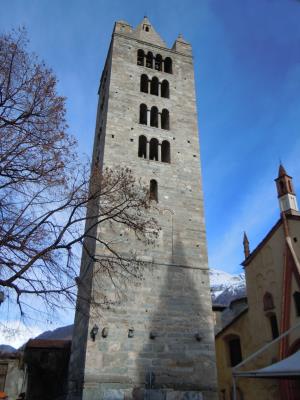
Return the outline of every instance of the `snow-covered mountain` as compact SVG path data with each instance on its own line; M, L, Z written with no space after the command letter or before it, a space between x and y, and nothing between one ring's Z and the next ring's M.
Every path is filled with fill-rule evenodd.
M233 275L221 270L214 269L210 269L210 280L212 300L214 304L228 305L232 300L246 296L246 288L245 277L244 273L237 275Z

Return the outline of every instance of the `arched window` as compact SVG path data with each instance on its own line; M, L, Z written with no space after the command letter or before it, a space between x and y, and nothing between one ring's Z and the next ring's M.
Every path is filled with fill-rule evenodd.
M146 67L151 68L153 68L153 56L152 52L148 52L146 58Z
M170 163L170 143L168 141L164 140L161 145L161 161L163 162Z
M266 316L269 320L272 336L273 340L277 338L279 335L278 325L276 315L273 313L270 314Z
M155 69L159 71L163 70L162 69L162 57L159 53L157 56L156 54L155 61Z
M230 335L230 336L231 337L225 338L227 342L228 346L228 350L229 356L230 366L233 367L240 363L242 360L242 356L241 345L239 336L235 335Z
M172 73L172 59L168 57L166 57L164 61L164 72L168 73Z
M169 98L169 82L167 80L163 80L161 84L161 97L168 98Z
M147 125L147 106L145 104L141 104L140 106L140 110L139 123L142 124Z
M150 125L153 127L158 127L158 111L157 107L153 106L151 109L150 118Z
M157 181L153 179L151 180L150 181L150 186L149 199L158 202L158 188Z
M296 315L299 316L300 316L300 293L299 291L295 291L297 292L294 292L293 296L296 310Z
M150 93L153 95L157 95L158 97L159 87L159 81L157 77L153 77L151 81L151 86Z
M274 303L272 294L268 292L267 291L264 295L263 300L264 311L266 311L274 309Z
M144 74L142 76L141 74L140 87L140 91L146 93L148 93L148 76Z
M291 181L288 181L289 191L292 192L293 192L293 189Z
M147 157L146 151L147 145L147 139L144 135L140 135L142 136L139 136L138 155L138 157L145 158Z
M139 49L137 53L137 65L144 66L144 51L140 49Z
M282 195L284 193L285 189L285 185L283 181L281 179L279 182L281 193Z
M161 115L161 128L164 129L169 130L170 126L169 121L169 111L167 109L163 109Z
M149 156L150 160L154 160L157 161L158 159L158 140L154 138L153 137L150 141L150 152Z

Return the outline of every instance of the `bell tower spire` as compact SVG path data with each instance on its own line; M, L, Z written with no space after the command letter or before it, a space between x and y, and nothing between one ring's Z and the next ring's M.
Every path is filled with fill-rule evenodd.
M243 244L244 250L245 260L250 254L250 247L248 238L246 232L244 232L243 240Z
M297 203L297 200L292 181L292 177L288 175L285 169L281 163L280 164L278 173L278 177L275 179L278 195L279 204L281 212L295 211L297 212L299 211Z

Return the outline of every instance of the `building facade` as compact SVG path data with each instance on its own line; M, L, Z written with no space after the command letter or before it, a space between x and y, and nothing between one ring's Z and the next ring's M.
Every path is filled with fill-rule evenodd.
M98 399L178 399L213 400L217 395L212 308L210 294L201 177L193 62L191 46L179 35L172 48L168 48L146 17L135 30L124 21L116 22L100 85L93 160L100 168L122 166L129 167L133 173L150 190L150 197L155 205L155 217L159 219L161 230L155 246L144 247L132 238L126 240L127 232L106 228L99 233L118 238L118 249L121 253L131 246L140 253L140 257L146 264L143 279L139 285L128 286L126 298L120 304L101 311L101 316L92 313L87 305L85 312L76 312L69 377L69 398ZM81 272L81 280L85 290L97 297L98 288L93 275L93 267L83 253ZM93 252L102 252L94 243L88 243ZM93 327L99 328L99 333L91 339ZM79 286L78 309L80 305L81 288Z
M300 349L300 329L296 329L281 340L276 341L279 335L298 325L300 321L300 217L292 180L281 164L276 181L280 212L280 218L254 250L250 252L248 238L244 236L244 245L245 259L242 264L245 270L248 306L243 308L232 320L228 322L216 336L216 350L220 399L225 400L231 399L232 391L232 368L265 346L266 350L245 364L241 371L250 371L265 367L285 358ZM255 399L274 400L295 400L300 398L300 386L297 380L260 379L244 378L240 377L237 382L238 386L238 399L249 400Z

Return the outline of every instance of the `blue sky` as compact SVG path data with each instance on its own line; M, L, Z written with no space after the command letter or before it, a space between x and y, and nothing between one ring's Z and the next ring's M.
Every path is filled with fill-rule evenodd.
M280 158L293 179L300 197L300 165L299 161L300 139L300 2L296 0L189 0L184 1L158 0L147 1L95 0L1 0L0 26L2 31L23 25L27 28L30 41L30 49L36 52L55 72L59 80L59 93L67 97L69 131L77 137L81 151L91 155L95 121L98 83L109 44L114 21L122 18L135 27L146 14L163 39L171 46L180 32L193 45L200 133L206 220L210 267L237 273L241 272L240 263L243 259L242 239L243 231L247 231L252 250L280 215L274 183Z

